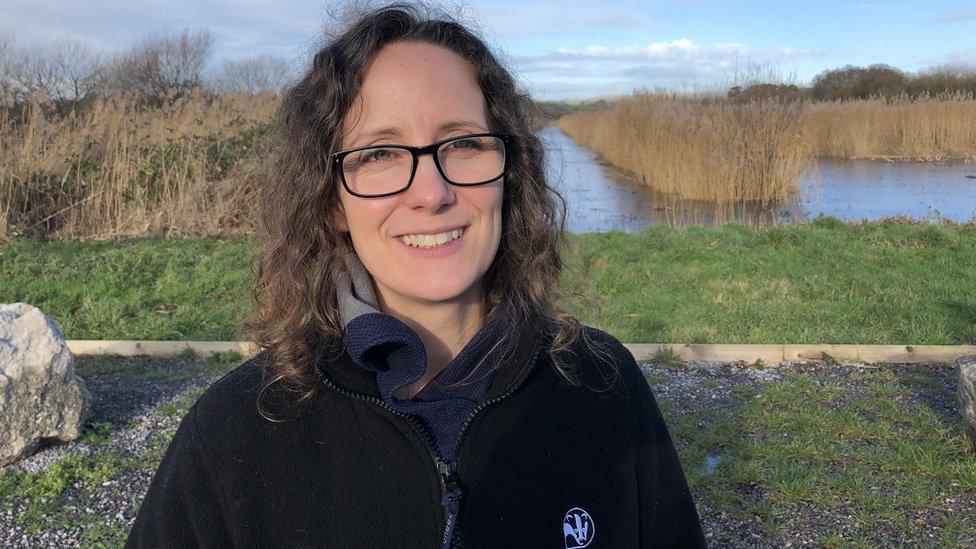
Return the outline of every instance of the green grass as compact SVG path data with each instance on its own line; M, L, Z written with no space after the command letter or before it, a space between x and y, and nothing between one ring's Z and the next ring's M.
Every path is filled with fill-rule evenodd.
M84 501L104 483L116 477L122 472L142 468L154 471L162 454L149 452L141 459L128 459L113 451L97 451L91 454L67 453L44 471L36 473L0 473L0 511L8 511L15 501L26 501L27 505L20 514L15 517L16 522L25 526L28 533L36 535L51 531L82 529L82 547L120 547L123 543L128 530L103 524L103 520L84 508ZM77 489L79 496L69 495L70 488Z
M157 409L161 414L168 416L177 416L181 417L187 413L192 406L204 392L207 387L202 387L187 394L160 405Z
M845 530L825 533L821 546L877 546L868 540L876 530L894 526L906 540L924 530L915 520L925 516L925 533L933 533L941 546L968 547L976 542L976 520L944 509L944 498L976 496L976 452L964 434L959 416L944 417L915 396L941 385L922 369L901 377L888 367L852 374L853 391L817 373L790 373L756 393L752 389L738 393L743 399L736 409L705 407L692 413L677 414L672 403L663 400L662 407L692 490L715 510L745 519L758 515L766 532L774 536L782 527L783 517L802 518L804 506L841 510L849 516ZM719 451L724 457L712 473L703 471L706 456ZM758 498L745 486L759 486L762 495ZM951 387L937 398L952 399Z
M83 427L81 435L81 440L91 446L97 446L105 444L108 440L111 432L112 424L110 421L89 420Z
M847 225L825 217L810 224L751 229L733 223L724 227L675 229L655 227L639 233L591 233L578 236L579 258L570 264L569 282L579 284L580 295L570 305L585 323L603 328L625 342L750 343L973 344L976 340L976 226L915 225L899 222Z
M205 238L189 239L136 238L117 241L58 241L43 243L30 239L19 239L0 247L0 302L28 301L56 320L69 339L235 340L235 324L246 309L251 280L248 245L242 237L223 240Z
M96 522L84 530L81 541L83 547L93 549L104 549L110 547L123 547L128 533L128 529L115 525L108 525L100 524Z
M637 233L592 233L572 236L575 251L568 250L565 285L576 292L565 306L587 324L607 330L622 341L674 343L753 343L976 344L976 227L963 225L916 225L897 221L848 225L829 217L807 224L752 229L736 224L710 228L653 228ZM27 301L54 318L70 339L237 340L235 327L247 310L252 279L249 262L254 242L240 236L225 240L140 238L111 242L48 242L18 239L0 248L0 302Z
M71 488L79 489L82 499L121 472L136 466L135 462L124 458L116 451L97 451L91 454L69 453L40 473L0 473L0 511L8 511L15 501L28 501L27 507L14 519L25 527L30 534L41 534L48 531L95 527L100 520L90 513L77 508L78 500L67 496L66 492ZM85 538L89 541L95 542L95 532Z
M671 368L677 368L685 364L685 362L672 348L660 348L655 351L649 360L650 362Z
M646 376L646 381L652 385L658 385L667 383L669 381L669 377L665 375L661 374L651 374L651 375Z

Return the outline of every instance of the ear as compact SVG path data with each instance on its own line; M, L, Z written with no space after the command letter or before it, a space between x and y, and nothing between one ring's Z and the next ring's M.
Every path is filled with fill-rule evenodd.
M330 214L332 223L334 227L343 232L349 232L348 222L341 202L340 200L332 210Z

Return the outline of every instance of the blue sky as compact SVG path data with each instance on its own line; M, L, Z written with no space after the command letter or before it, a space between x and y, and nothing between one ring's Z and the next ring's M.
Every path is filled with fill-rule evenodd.
M886 63L910 72L944 63L976 68L976 2L946 1L803 2L683 0L631 2L478 0L464 3L465 18L478 25L532 94L544 99L593 97L632 92L635 88L694 90L713 88L745 79L758 65L798 84L806 84L820 71L845 65ZM0 0L0 30L14 34L19 45L42 43L64 35L88 41L97 50L111 52L150 32L205 27L215 33L217 58L241 58L265 52L289 59L297 68L307 61L328 16L329 2L297 0L129 0L124 2L105 0Z

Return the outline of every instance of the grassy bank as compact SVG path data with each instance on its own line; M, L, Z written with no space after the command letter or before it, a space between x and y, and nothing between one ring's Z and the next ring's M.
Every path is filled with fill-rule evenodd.
M244 238L235 237L225 240L210 238L137 238L114 241L54 241L42 243L32 239L17 239L0 248L0 302L26 301L40 308L57 321L69 339L235 340L235 324L247 307L247 295L253 280L248 264L251 246Z
M574 113L561 118L556 124L578 143L594 150L612 164L633 173L640 182L656 190L689 199L708 200L727 205L743 201L780 202L797 191L801 172L814 158L937 161L976 161L976 99L966 94L936 98L845 100L825 102L787 102L772 98L743 103L640 92L603 111Z
M659 226L640 233L599 233L574 235L565 282L576 293L565 305L585 322L628 342L755 343L971 344L976 343L976 228L962 225L917 225L899 222L848 225L827 217L810 224L753 229L734 224L715 228L673 229ZM69 339L167 339L236 340L235 326L247 308L252 275L248 264L253 243L241 237L226 239L129 239L116 242L41 242L22 238L0 248L0 302L26 301L35 305L59 322Z

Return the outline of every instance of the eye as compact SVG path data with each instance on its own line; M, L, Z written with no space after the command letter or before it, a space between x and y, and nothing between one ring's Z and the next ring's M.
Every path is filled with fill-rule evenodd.
M458 151L468 151L483 150L487 148L490 144L491 139L480 138L476 137L471 137L469 138L462 138L452 142L448 146L450 149Z
M387 161L396 158L396 153L389 149L375 149L364 151L363 152L358 161L361 164L379 162Z
M375 149L367 149L354 152L348 155L343 163L344 170L356 170L368 167L383 167L400 162L406 153L403 150L391 148L379 148Z

